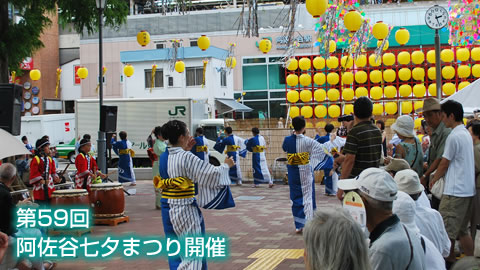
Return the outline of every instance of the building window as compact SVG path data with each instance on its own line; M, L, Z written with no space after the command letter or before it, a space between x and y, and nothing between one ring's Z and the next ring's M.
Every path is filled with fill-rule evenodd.
M156 45L156 49L164 49L166 47L165 44L166 43L157 43Z
M203 81L203 67L187 67L186 70L186 86L201 86Z
M154 88L160 88L164 87L163 80L163 70L159 69L157 69L155 73L155 77ZM151 84L152 70L150 69L146 69L145 71L144 69L145 77L145 88L151 88Z
M243 59L243 64L253 64L266 63L266 59L264 58L246 58L248 59Z
M198 47L198 45L197 40L190 40L190 46L193 47Z
M174 81L173 77L169 76L167 76L168 87L173 87L174 85Z
M220 73L220 79L221 87L227 87L227 74L226 70L222 69Z

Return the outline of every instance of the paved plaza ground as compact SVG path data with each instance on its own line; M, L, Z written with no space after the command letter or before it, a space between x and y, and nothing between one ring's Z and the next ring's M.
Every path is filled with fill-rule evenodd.
M208 269L226 269L230 270L245 269L255 270L284 269L304 269L303 258L303 243L302 236L294 233L293 219L291 212L288 186L280 184L271 189L264 185L259 188L250 188L251 184L245 184L240 187L232 185L232 190L236 204L236 208L224 210L202 210L205 220L207 233L223 233L229 236L230 242L230 258L226 261L221 263L209 262ZM93 226L93 235L102 235L106 233L121 235L132 233L139 235L163 235L161 212L154 207L154 193L151 181L139 181L136 189L137 195L126 197L126 213L130 218L130 222L113 227L105 226ZM79 261L59 262L57 269L62 270L86 269L93 270L152 269L157 270L169 268L166 259L124 260L118 257L108 261L99 261L91 262ZM324 186L316 184L317 208L330 207L339 207L340 204L336 198L323 195Z

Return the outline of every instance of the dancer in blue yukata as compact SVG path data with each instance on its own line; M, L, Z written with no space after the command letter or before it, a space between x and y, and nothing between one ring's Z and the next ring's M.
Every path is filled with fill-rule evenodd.
M242 185L242 175L240 165L240 161L239 157L245 158L247 151L244 142L245 140L237 136L233 135L233 131L231 127L225 127L226 138L218 138L217 142L214 147L215 150L221 153L225 152L228 157L232 157L236 165L231 168L230 169L229 173L232 183L236 183L238 185Z
M259 184L268 182L271 189L274 185L269 170L265 154L266 144L265 140L263 136L258 133L260 133L259 128L255 127L251 129L253 137L249 139L245 142L247 151L252 152L252 162L254 182L253 186L254 188L259 186Z
M209 149L208 151L209 146L208 142L203 133L203 128L200 127L196 129L196 130L194 139L196 143L192 148L191 152L202 160L208 163L209 161Z
M136 186L136 180L135 175L133 169L133 164L132 157L134 157L135 153L132 149L132 143L127 140L127 134L125 131L121 131L119 134L121 141L117 141L115 133L112 137L112 148L119 157L118 166L118 181L122 183L131 182L130 186Z
M325 186L325 195L330 196L335 196L336 192L333 185L332 174L330 174L330 173L333 168L333 157L330 157L325 165L323 170L324 174L324 178L323 178ZM326 135L321 137L318 133L315 137L315 140L320 143L322 144L327 142L330 141L330 135L334 129L334 126L331 124L327 124L324 129L325 129Z

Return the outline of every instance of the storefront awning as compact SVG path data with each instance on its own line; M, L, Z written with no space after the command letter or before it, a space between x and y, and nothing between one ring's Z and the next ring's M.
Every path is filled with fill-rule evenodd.
M217 108L220 113L226 113L234 111L237 112L249 112L253 110L253 109L240 103L233 99L216 99L216 101L220 103L219 106L217 104Z

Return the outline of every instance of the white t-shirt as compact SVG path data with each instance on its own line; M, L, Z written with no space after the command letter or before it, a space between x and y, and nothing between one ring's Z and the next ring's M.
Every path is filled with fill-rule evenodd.
M445 176L445 185L443 194L458 197L471 197L475 195L474 157L472 137L464 126L465 125L458 125L450 133L446 140L443 157L450 161L448 169Z

